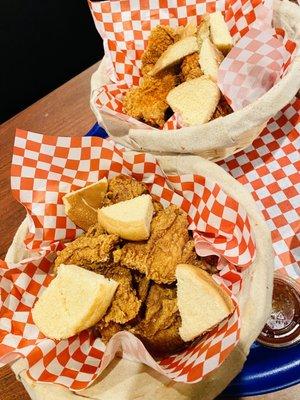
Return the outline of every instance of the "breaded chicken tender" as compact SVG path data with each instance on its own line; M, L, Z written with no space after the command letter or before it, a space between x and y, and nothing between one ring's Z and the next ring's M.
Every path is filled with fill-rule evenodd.
M103 320L101 320L95 325L94 329L94 333L97 337L99 336L103 342L103 343L107 344L112 337L113 336L124 329L124 326L115 322L111 321L108 323L103 322Z
M111 266L104 273L105 277L112 279L118 282L119 284L113 298L113 300L107 313L102 319L106 325L112 321L113 322L123 324L131 320L136 317L141 306L141 302L138 298L135 291L132 286L132 276L130 270L123 268L119 266Z
M135 269L146 274L147 278L153 280L158 283L171 283L175 281L175 275L176 265L182 261L182 257L185 246L189 240L188 229L188 223L186 214L173 204L165 209L158 211L151 224L151 232L150 237L147 242L138 242L126 243L122 249L122 251L119 255L120 263L128 268Z
M178 36L172 27L162 25L158 25L152 30L148 40L148 45L142 56L142 64L141 69L143 77L140 83L139 87L134 87L130 88L124 97L123 102L123 109L126 114L151 125L155 127L162 127L165 122L165 114L169 106L166 101L167 93L176 86L177 78L173 68L169 69L154 77L147 75L152 69L159 58L169 46L173 44Z
M145 317L135 326L129 330L141 338L148 349L157 355L161 355L175 351L182 347L184 343L181 339L179 333L179 328L181 321L178 309L177 302L176 290L153 284L150 289L146 302L146 306Z
M54 269L56 269L62 264L73 264L93 270L106 267L111 262L114 249L119 242L119 238L118 235L112 234L100 234L99 236L93 237L82 236L69 243L66 248L59 252L54 264Z
M107 206L118 203L122 201L130 200L143 194L147 194L148 190L145 184L125 175L118 175L110 180L108 186L107 192L103 200L103 206Z
M181 66L181 71L180 78L182 82L183 82L202 76L203 74L199 64L199 54L200 53L196 52L194 53L189 55L184 58L182 63Z
M142 59L142 72L146 65L150 64L154 65L158 59L167 48L174 43L176 35L174 30L170 26L162 25L157 25L151 32L148 40L148 44L146 49L143 54ZM144 76L144 71L143 74Z
M166 100L166 98L171 89L175 88L177 81L177 76L174 74L173 69L167 69L154 77L147 75L143 77L139 87L133 87L128 90L123 99L123 104L124 112L128 115L139 120L141 120L155 127L163 127L165 120L165 114L169 106Z

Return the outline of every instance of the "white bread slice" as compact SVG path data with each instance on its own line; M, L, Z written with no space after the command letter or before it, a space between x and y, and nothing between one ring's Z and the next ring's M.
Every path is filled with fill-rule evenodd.
M68 338L92 326L101 319L106 312L111 302L118 285L116 281L74 265L66 265L62 264L58 269L57 275L45 290L35 304L32 310L33 321L39 329L46 337L58 340Z
M212 44L209 38L204 38L202 44L200 51L199 62L202 72L215 82L217 82L218 72L219 66L224 58L223 54Z
M179 39L182 39L186 37L196 35L197 31L197 27L196 24L192 23L188 23L187 25L183 26L179 26L175 29L175 33L178 35Z
M137 241L149 239L150 233L150 226L153 214L153 207L151 195L145 194L129 200L124 201L102 208L98 210L98 222L107 232L117 234L124 239Z
M219 10L216 12L209 15L211 35L211 39L214 44L222 53L226 54L230 51L233 46L233 39L230 34L229 30L222 14Z
M153 76L164 69L181 61L184 57L197 51L198 49L197 40L195 36L187 36L171 45L167 49L160 57L157 61L153 69L149 73L149 75Z
M187 126L200 124L208 122L211 118L220 100L220 91L217 85L206 76L203 76L184 82L170 91L167 97L167 101L174 112L178 112L181 116L184 125Z
M200 51L203 41L205 38L209 38L210 36L210 30L209 15L205 15L198 28L197 35L197 39L199 51Z
M62 200L65 206L65 211L67 216L78 226L84 230L87 231L89 227L97 222L97 208L100 207L107 190L108 184L107 180L108 179L104 178L97 182L75 191L69 193L63 196Z
M182 340L189 341L201 335L205 332L211 329L232 313L234 309L234 305L230 297L213 279L208 273L198 267L185 264L179 264L176 268L177 290L177 296L178 306L182 322L179 332Z

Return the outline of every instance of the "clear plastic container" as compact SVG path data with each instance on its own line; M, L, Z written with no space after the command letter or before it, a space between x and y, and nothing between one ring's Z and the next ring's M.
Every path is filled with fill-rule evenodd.
M294 345L300 342L300 286L294 279L279 273L275 273L274 278L274 283L272 307L272 313L257 340L261 344L271 347L275 347L279 348Z

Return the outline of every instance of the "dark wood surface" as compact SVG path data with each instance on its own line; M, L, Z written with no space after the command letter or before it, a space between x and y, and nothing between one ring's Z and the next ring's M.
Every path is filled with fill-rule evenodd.
M87 132L95 122L95 118L89 107L90 77L98 65L94 65L22 112L0 126L0 229L1 233L0 246L0 258L3 259L18 227L26 215L21 205L13 198L10 192L10 167L15 129L20 128L50 135L71 136L81 136ZM0 400L30 400L21 383L17 381L8 365L0 369ZM300 400L300 385L271 394L261 396L243 398L249 400ZM19 96L16 92L16 102Z
M94 65L82 73L23 111L0 126L0 226L1 230L0 251L0 258L3 259L10 244L17 228L25 216L25 212L23 208L12 196L10 190L10 168L13 142L16 128L24 129L39 133L44 133L49 135L72 136L77 136L85 134L95 122L95 118L89 107L90 79L92 72L96 70L97 65Z

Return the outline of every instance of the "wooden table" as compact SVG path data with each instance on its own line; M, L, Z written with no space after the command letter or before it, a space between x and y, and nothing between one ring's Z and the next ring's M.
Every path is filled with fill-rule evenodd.
M90 79L91 75L98 65L94 65L22 112L0 126L0 219L1 225L0 258L4 259L7 250L19 225L25 216L25 212L21 205L13 198L10 192L10 167L15 129L20 128L51 135L70 136L81 136L88 131L95 122L95 118L89 107ZM30 400L22 385L18 382L8 366L0 368L0 400ZM246 398L250 400L300 400L300 384L298 386L268 395Z

